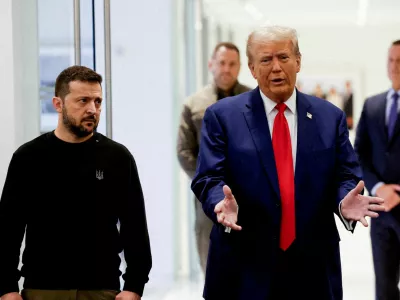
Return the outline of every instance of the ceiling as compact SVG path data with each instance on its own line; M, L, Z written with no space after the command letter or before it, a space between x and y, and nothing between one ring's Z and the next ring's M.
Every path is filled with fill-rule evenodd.
M266 0L203 0L203 7L205 16L209 17L212 22L217 21L222 24L228 24L232 26L253 26L263 24L279 24L291 26L343 26L370 26L385 25L400 24L400 0L282 0L278 1Z

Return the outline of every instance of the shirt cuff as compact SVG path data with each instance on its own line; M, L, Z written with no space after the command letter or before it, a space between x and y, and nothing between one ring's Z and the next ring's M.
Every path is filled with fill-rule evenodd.
M377 182L379 183L375 184L371 191L371 196L376 196L376 193L377 189L383 185L384 185L384 182Z
M345 226L348 231L353 231L354 229L354 221L349 221L343 217L342 213L341 212L341 206L343 199L339 204L339 211L340 217Z

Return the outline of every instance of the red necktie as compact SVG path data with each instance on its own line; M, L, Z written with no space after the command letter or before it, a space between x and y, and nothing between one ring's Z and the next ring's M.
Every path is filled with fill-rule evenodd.
M291 245L295 238L295 210L294 187L294 173L292 151L290 133L287 121L284 112L287 107L286 104L280 103L274 107L279 111L275 118L274 122L272 142L274 151L275 163L276 163L279 187L281 198L281 206L282 210L280 236L280 245L281 249L286 250Z

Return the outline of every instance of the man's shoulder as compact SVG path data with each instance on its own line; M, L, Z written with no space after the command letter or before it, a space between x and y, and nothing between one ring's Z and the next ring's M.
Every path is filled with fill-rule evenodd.
M216 102L217 96L214 88L212 84L208 84L196 92L187 97L184 101L184 105L187 106L192 109L195 109L199 107L207 107L212 104Z
M313 112L317 113L321 113L326 115L327 113L332 114L339 115L343 114L343 111L339 108L327 100L311 95L302 93L299 92L298 96L299 98L304 97L305 100L309 102L314 109L315 111Z
M132 157L131 153L126 146L100 133L95 133L95 137L96 141L100 147L100 149L103 149L108 153L112 154L112 156L116 155L124 157Z
M252 95L253 90L249 90L234 96L224 98L220 100L216 103L210 106L208 109L213 111L216 113L222 113L234 111L239 110L243 110L244 107L247 102Z
M372 106L379 105L386 100L386 99L388 92L389 91L385 91L378 94L373 95L369 97L365 100L365 104L368 106Z
M18 147L16 151L15 150L14 155L21 157L22 156L28 156L35 155L35 153L44 149L51 138L53 134L53 132L48 132L42 134L35 138L25 143Z

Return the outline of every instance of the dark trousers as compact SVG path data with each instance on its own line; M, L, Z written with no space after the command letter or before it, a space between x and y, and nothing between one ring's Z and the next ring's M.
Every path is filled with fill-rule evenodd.
M89 291L83 290L51 290L29 289L25 289L21 291L21 295L24 300L115 300L115 299L119 292L118 291L108 290Z
M320 255L316 254L306 259L303 255L296 253L295 247L291 246L286 252L280 251L277 260L277 267L274 278L272 280L272 288L271 293L266 300L292 300L297 299L320 300L343 299L342 289L333 291L328 284L328 276L327 272L329 268L329 256L325 259L326 251L332 251L330 250L321 251ZM341 286L341 275L339 285Z
M376 300L400 300L400 293L398 288L400 269L400 222L397 213L398 207L394 211L386 213L382 212L378 218L371 220L371 237L375 275Z

